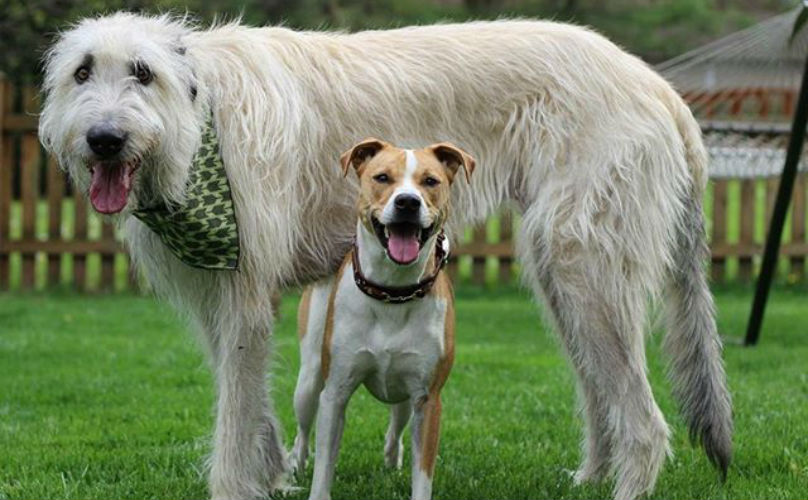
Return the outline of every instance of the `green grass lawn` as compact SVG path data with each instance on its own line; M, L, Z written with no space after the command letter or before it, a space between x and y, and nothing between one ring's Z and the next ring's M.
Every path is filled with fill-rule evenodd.
M193 337L165 306L141 296L20 295L0 295L0 499L45 498L206 498L204 459L209 450L213 402L211 378ZM552 335L544 327L528 296L515 291L480 292L462 288L458 293L457 360L444 393L443 431L434 489L435 499L606 498L612 485L574 487L567 472L579 462L580 422L575 412L574 378ZM665 465L652 498L677 499L707 498L788 499L808 497L808 309L805 290L779 289L773 293L760 346L753 349L728 344L726 357L736 414L735 458L726 484L720 484L701 451L691 447L671 399L659 350L659 334L650 338L649 364L657 399L672 426L674 457ZM383 468L382 451L388 411L361 389L351 402L333 494L335 498L409 498L409 454L401 473ZM298 364L294 321L297 296L286 297L276 337L273 394L289 445L293 436L292 392ZM736 337L742 333L752 294L744 288L717 291L720 331ZM311 472L310 466L301 490L289 498L306 498Z

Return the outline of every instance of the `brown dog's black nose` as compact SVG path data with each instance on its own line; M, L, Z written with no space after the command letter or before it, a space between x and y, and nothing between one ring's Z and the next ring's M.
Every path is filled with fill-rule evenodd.
M86 136L86 140L92 151L100 157L107 158L117 155L123 148L126 138L126 134L117 128L106 125L97 125L90 128Z
M420 199L416 196L409 194L404 193L397 196L394 201L394 205L397 210L403 212L417 212L421 205Z

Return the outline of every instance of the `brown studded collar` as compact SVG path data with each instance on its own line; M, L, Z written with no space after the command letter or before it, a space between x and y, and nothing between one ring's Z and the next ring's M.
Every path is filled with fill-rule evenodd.
M354 279L357 286L363 293L372 298L389 304L402 304L417 298L423 298L432 288L438 276L448 261L449 253L444 246L446 237L442 230L438 235L435 245L435 269L428 277L412 285L400 287L391 287L379 284L366 279L361 270L358 255L358 249L355 243L352 252L352 259Z

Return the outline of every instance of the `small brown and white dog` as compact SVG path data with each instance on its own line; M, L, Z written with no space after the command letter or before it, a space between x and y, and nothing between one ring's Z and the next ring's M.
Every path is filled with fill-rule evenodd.
M441 406L440 392L448 376L454 358L454 310L451 283L442 269L448 255L448 243L442 231L450 206L450 186L459 168L463 167L467 181L474 168L474 161L468 154L445 142L419 150L400 149L377 139L365 139L340 157L345 176L353 166L360 180L356 241L334 277L305 289L299 310L298 327L301 338L301 365L294 400L298 431L290 458L297 473L305 467L310 429L319 404L314 471L310 499L329 499L347 403L359 385L363 383L376 398L393 406L384 451L386 465L398 468L402 466L402 433L412 414L412 498L430 499L438 441Z

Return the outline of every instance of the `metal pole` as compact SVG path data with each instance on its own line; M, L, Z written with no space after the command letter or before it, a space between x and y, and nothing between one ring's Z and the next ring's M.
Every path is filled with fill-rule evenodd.
M798 166L800 160L808 122L808 59L806 59L798 100L797 106L792 125L785 162L769 227L762 264L755 295L749 319L744 345L748 346L755 345L758 340L767 300L777 261L786 215L791 199Z

